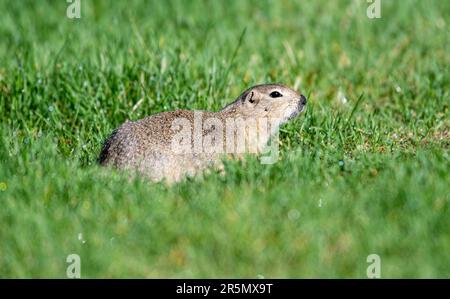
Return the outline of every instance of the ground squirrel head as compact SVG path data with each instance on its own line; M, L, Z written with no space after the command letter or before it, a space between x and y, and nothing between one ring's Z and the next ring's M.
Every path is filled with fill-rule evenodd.
M242 115L244 117L258 117L277 118L281 120L281 122L285 122L293 118L303 111L306 105L307 100L305 96L297 92L290 88L280 84L265 84L254 86L246 90L232 103L224 108L222 111L227 112L231 112Z

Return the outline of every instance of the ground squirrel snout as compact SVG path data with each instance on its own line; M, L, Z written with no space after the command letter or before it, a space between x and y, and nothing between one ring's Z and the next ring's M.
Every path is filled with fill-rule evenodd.
M170 181L177 181L188 175L193 175L211 166L220 167L222 158L224 154L240 155L246 153L262 153L271 137L277 133L279 126L295 117L303 111L307 102L306 97L281 84L264 84L252 87L246 90L234 101L217 112L181 110L160 113L146 117L137 121L127 122L116 128L104 143L99 159L100 165L110 165L119 169L125 169L137 171L155 181L165 180Z

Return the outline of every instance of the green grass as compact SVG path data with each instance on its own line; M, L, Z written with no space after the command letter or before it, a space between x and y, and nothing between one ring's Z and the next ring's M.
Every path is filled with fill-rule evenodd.
M449 171L450 1L382 0L382 19L369 19L366 15L367 1L103 1L81 0L82 19L67 19L65 1L12 1L0 0L0 277L66 277L66 257L73 252L81 256L81 277L120 277L281 277L366 278L367 256L374 253L381 257L381 277L450 277L450 184ZM103 139L120 123L162 111L184 108L217 110L253 84L278 81L296 87L309 98L308 109L300 118L282 127L280 160L272 165L262 165L256 157L226 163L226 177L213 173L169 186L152 183L99 167L96 163Z

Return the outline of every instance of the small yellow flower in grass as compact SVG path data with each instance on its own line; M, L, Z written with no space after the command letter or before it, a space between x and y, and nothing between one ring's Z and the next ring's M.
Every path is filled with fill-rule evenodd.
M0 182L0 191L6 191L7 187L7 186L6 182Z

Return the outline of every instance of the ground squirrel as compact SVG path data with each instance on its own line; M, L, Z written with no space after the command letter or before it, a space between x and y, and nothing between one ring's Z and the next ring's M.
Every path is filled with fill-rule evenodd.
M293 118L303 111L306 104L306 97L281 84L262 84L250 88L243 92L236 100L217 112L180 110L160 113L146 117L137 121L127 121L112 132L104 144L99 159L100 165L111 165L119 169L127 169L137 171L155 181L165 180L169 182L178 181L188 175L193 175L211 166L220 167L223 155L238 156L245 153L262 153L270 138L276 134L279 126Z

